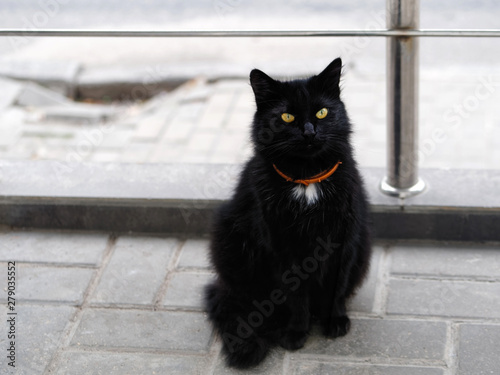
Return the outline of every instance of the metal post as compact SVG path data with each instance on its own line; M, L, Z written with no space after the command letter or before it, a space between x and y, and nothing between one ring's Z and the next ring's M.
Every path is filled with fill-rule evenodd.
M381 190L388 195L404 198L420 193L425 189L425 184L418 176L418 39L413 37L398 37L388 37L387 50L387 161L387 175L381 183ZM419 0L387 0L387 19L388 29L405 30L418 29L419 17Z

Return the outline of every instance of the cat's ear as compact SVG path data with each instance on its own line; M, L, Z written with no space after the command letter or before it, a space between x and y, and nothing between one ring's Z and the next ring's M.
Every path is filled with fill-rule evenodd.
M318 81L322 84L323 88L337 95L339 94L339 86L342 67L342 62L340 57L332 61L317 77Z
M253 69L250 74L250 81L255 97L257 104L263 103L269 100L274 93L278 82L273 79L263 72L257 69Z

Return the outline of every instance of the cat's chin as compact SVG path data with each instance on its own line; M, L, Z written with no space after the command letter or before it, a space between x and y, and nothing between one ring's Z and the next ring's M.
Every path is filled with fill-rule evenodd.
M321 154L324 150L324 149L323 145L313 144L306 144L299 147L292 151L294 157L303 157L310 158L315 157Z

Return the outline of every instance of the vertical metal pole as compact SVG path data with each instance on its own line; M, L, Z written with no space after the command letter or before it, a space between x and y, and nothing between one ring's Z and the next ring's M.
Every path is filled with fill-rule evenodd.
M381 189L384 193L402 198L417 194L425 189L425 184L418 176L418 74L419 70L418 59L418 39L413 37L389 37L387 44L387 173L381 184ZM387 0L387 21L388 29L418 29L419 21L419 0Z

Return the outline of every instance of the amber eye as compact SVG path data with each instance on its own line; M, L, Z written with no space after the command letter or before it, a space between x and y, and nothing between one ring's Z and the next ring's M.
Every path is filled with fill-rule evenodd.
M322 119L326 117L328 113L328 112L327 108L323 108L316 113L316 117L319 119Z
M283 113L281 116L282 120L287 123L290 123L294 121L295 117L292 115L288 113Z

